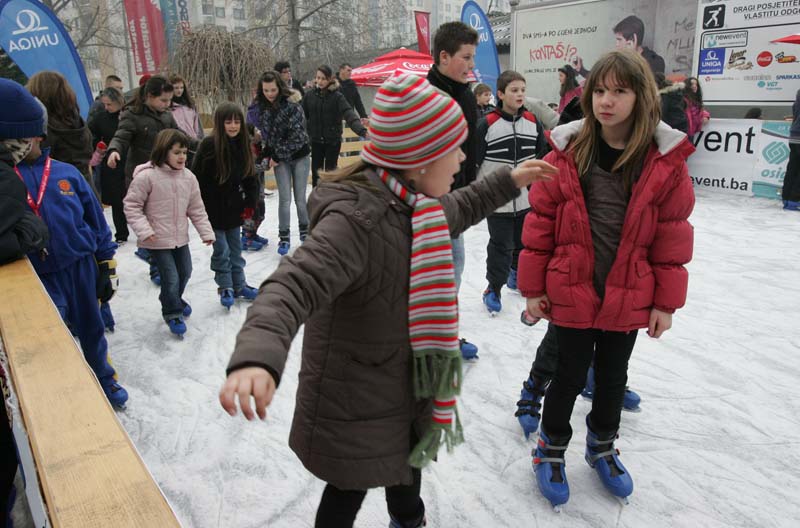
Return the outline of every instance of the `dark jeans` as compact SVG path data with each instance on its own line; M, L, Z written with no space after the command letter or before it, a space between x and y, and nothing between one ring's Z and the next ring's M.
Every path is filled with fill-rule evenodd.
M312 186L316 188L319 178L318 170L329 171L336 169L338 165L338 161L341 148L341 142L330 143L312 142L312 149L311 158L312 164Z
M328 483L324 490L320 504L316 515L315 528L351 528L367 492L366 490L341 490ZM415 521L420 520L424 514L424 505L420 497L421 479L420 469L412 468L414 482L409 486L398 485L384 488L388 510L391 516L401 522L412 526L416 525Z
M549 435L560 437L571 437L570 419L576 398L585 387L587 372L594 356L595 388L590 419L596 433L616 432L619 427L620 418L627 381L628 362L636 340L637 331L625 332L612 332L593 329L574 329L554 325L558 343L558 369L546 392L544 410L542 414L542 429Z
M192 269L191 255L188 244L179 248L150 250L150 255L160 274L161 280L161 291L159 297L162 307L162 315L165 321L177 318L183 320L182 312L184 307L182 297L187 283L191 275Z
M783 184L782 193L782 199L796 202L800 202L800 143L789 143L790 153Z
M214 229L215 239L211 261L211 268L215 273L215 281L219 288L240 291L245 285L245 276L244 269L246 262L242 255L241 234L239 226L228 230Z
M507 280L510 268L517 269L517 265L522 246L521 236L525 214L521 213L517 215L491 215L487 217L487 221L490 237L487 247L487 256L486 263L487 267L486 278L491 288L498 293Z

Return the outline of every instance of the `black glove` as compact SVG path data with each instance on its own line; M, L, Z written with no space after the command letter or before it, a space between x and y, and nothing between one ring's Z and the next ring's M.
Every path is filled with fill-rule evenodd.
M41 251L45 249L49 241L49 231L46 225L42 219L28 210L14 227L21 248L23 252L28 253L34 251Z
M98 272L96 288L96 294L98 299L104 303L109 301L114 295L118 287L118 277L116 273L116 259L111 259L98 262Z

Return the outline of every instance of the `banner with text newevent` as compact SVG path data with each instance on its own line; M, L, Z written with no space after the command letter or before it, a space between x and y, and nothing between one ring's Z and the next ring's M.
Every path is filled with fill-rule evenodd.
M0 45L25 75L29 77L40 71L49 70L58 72L64 76L76 94L81 115L86 118L93 99L91 91L82 62L67 31L51 10L38 1L32 0L0 0Z
M789 157L788 137L790 122L735 119L711 119L707 125L691 139L697 150L688 160L689 172L695 187L735 193L743 195L779 199Z

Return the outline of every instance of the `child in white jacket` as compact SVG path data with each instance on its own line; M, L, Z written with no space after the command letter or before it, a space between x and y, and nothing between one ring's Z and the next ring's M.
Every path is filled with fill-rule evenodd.
M124 200L124 211L129 223L138 237L137 246L149 249L161 276L161 292L159 297L162 307L162 315L172 333L181 338L186 331L185 318L191 314L191 307L182 297L192 270L191 257L189 249L188 218L192 221L206 246L215 242L214 232L207 217L196 176L185 167L189 140L181 131L166 128L157 135L150 162L135 167L132 183Z

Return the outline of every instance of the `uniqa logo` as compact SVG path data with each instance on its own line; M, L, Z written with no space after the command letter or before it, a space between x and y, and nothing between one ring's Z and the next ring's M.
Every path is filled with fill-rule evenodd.
M24 36L9 41L8 52L13 52L26 51L32 49L59 45L59 35L56 33L46 33L28 36ZM39 14L32 10L24 9L17 13L16 18L16 22L18 29L13 31L11 35L24 35L32 33L38 33L50 30L48 26L42 26L41 20Z
M42 26L40 18L36 12L27 9L23 9L17 13L16 19L16 23L19 29L13 31L11 35L16 35L33 32L44 31L50 29L46 26ZM23 17L27 17L27 24L23 22Z
M766 161L771 164L781 164L789 158L790 151L787 145L782 142L776 141L769 144L763 149L762 154Z

